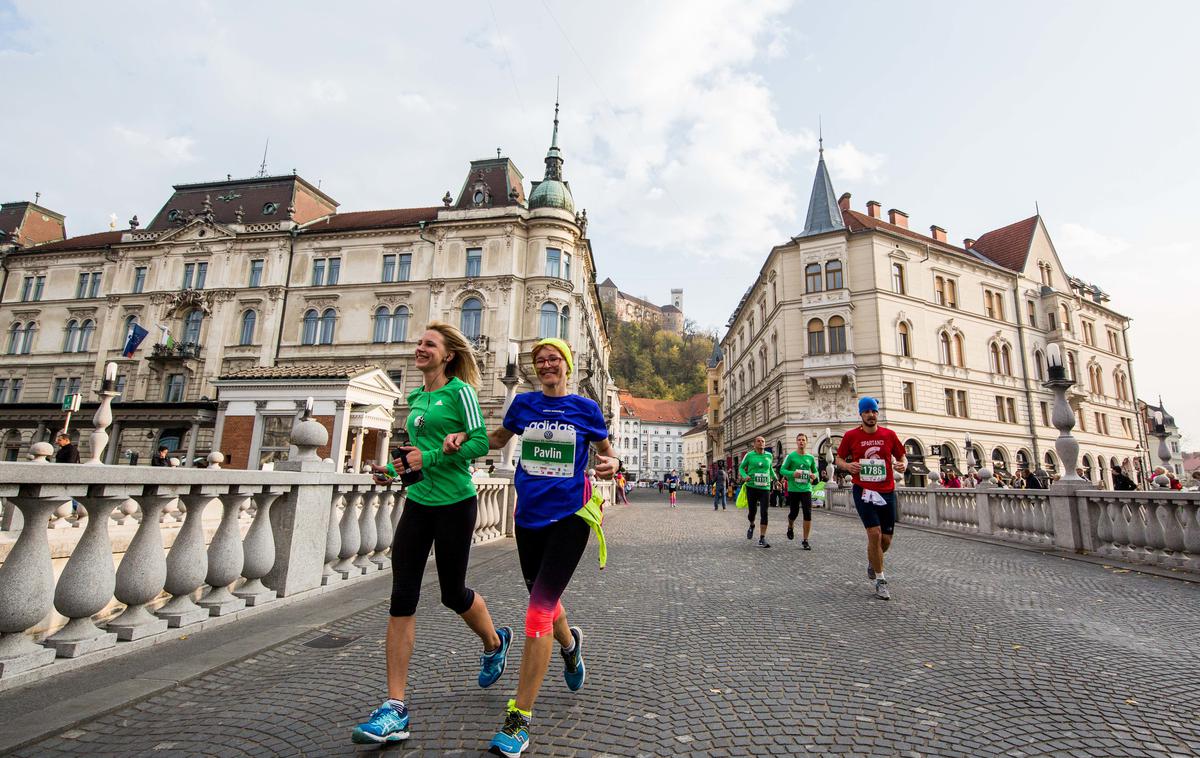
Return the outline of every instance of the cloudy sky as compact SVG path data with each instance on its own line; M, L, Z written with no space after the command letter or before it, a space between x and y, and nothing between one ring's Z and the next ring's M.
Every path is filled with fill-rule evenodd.
M561 142L577 205L587 208L599 272L632 293L665 303L673 286L685 288L685 311L704 327L721 327L771 247L800 230L814 165L820 116L836 192L850 191L857 209L870 198L907 211L916 230L937 223L956 241L1031 215L1038 204L1068 270L1112 293L1114 307L1132 317L1137 391L1144 398L1161 396L1194 442L1200 442L1200 401L1196 398L1200 242L1189 224L1200 198L1200 99L1194 97L1198 56L1191 36L1200 21L1196 3L1009 2L1004 4L710 0L661 3L467 0L440 8L396 3L53 3L0 0L0 71L4 71L0 196L7 201L41 195L43 204L66 214L71 235L104 230L110 216L151 218L174 184L256 173L269 137L269 171L297 170L351 210L431 205L461 185L469 160L505 151L529 178L539 178L550 131L556 78L561 78Z

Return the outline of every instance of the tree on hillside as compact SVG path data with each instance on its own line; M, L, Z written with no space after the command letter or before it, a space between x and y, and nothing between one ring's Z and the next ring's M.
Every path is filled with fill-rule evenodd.
M610 332L612 339L612 355L609 368L617 385L637 396L677 400L683 400L706 389L705 362L712 353L715 336L700 331L691 320L685 322L682 335L661 329L659 323L619 322Z

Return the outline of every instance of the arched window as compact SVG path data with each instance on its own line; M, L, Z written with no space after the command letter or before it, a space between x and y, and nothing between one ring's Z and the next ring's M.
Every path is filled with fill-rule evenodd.
M254 344L256 321L256 312L252 309L248 309L242 314L239 344L245 346Z
M479 337L481 332L482 310L482 304L479 299L472 297L463 302L460 324L460 329L468 338L475 339Z
M759 355L760 368L762 376L765 379L768 373L765 347L760 350Z
M570 330L570 310L568 306L564 305L561 309L560 314L560 327L559 338L565 341L568 341Z
M303 319L302 345L317 345L318 323L319 318L318 313L315 309L311 309L305 312Z
M906 294L906 290L905 271L904 266L900 263L893 263L891 267L891 276L893 293L902 294Z
M78 348L78 352L87 352L90 347L90 342L95 330L95 321L88 319L81 324Z
M965 359L964 340L961 334L955 334L954 339L956 366L960 367L965 367Z
M900 356L907 357L911 357L911 336L909 327L906 322L901 322L897 328L897 351Z
M993 472L1007 470L1007 457L1002 448L997 447L993 449L991 456Z
M1113 371L1114 386L1117 398L1124 401L1128 401L1128 390L1127 381L1123 373L1118 369Z
M1069 376L1072 381L1078 381L1077 372L1077 366L1075 354L1072 352L1067 353L1068 363L1068 370Z
M1046 471L1052 474L1056 472L1057 468L1056 460L1053 453L1048 450L1044 455L1044 464Z
M1104 395L1105 391L1103 383L1103 375L1101 367L1098 365L1093 365L1093 379L1094 387L1093 392L1098 395Z
M751 360L748 367L749 369L749 378L750 386L753 387L756 383L756 369L753 360Z
M1016 466L1018 470L1028 470L1030 467L1030 455L1026 450L1022 449L1016 453Z
M1093 465L1091 456L1088 454L1084 454L1081 460L1083 471L1083 478L1090 482L1093 480Z
M1046 375L1044 355L1041 350L1034 350L1034 358L1035 376L1038 381L1045 381Z
M200 339L202 321L204 316L203 311L197 309L189 312L185 319L183 337L183 343L199 343Z
M538 335L539 339L555 337L558 325L558 307L552 302L547 301L541 305L540 314Z
M822 288L821 266L817 263L813 263L806 266L805 272L806 274L806 293L820 292Z
M772 349L773 364L777 366L779 362L778 335L773 333L771 337Z
M808 353L811 355L820 355L825 353L825 344L824 323L819 319L811 319L808 324Z
M1000 349L998 344L993 342L989 346L989 368L992 373L1000 373Z
M66 326L63 352L72 353L77 351L79 335L79 323L74 319L70 319Z
M118 336L118 346L123 348L132 330L133 326L139 323L139 317L135 314L131 314L124 319L124 328Z
M840 289L843 285L843 267L840 261L835 260L827 262L826 267L826 290Z
M409 309L405 306L401 305L396 308L392 318L392 342L400 343L407 341L407 330L410 314Z
M19 323L14 323L10 326L7 353L11 355L18 353L24 333L23 326Z
M24 335L21 343L20 354L31 354L36 332L36 326L35 322L31 321L26 323L24 330Z
M390 310L385 306L379 306L375 311L374 316L373 343L385 343L390 340L392 328L392 316Z
M828 341L829 353L834 354L843 353L847 352L846 330L845 321L842 317L834 315L828 320Z
M336 322L336 311L330 307L321 314L320 325L320 344L325 344L329 345L333 344L335 324Z
M1001 356L1001 372L1007 376L1012 376L1012 368L1011 351L1009 345L1003 345L1001 348L1000 358Z
M939 333L939 359L942 365L953 366L950 335L947 332L943 331Z

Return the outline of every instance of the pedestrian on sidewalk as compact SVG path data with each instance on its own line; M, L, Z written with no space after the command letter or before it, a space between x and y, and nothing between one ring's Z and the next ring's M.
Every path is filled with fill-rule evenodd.
M809 538L812 524L812 482L816 479L817 467L815 458L807 452L807 434L799 433L796 437L796 450L789 453L780 467L787 484L787 501L789 509L787 535L788 540L794 540L794 523L801 510L803 510L802 535L802 549L810 550Z
M773 462L772 453L765 450L765 438L760 435L754 439L754 448L746 454L739 466L738 473L745 481L746 492L748 503L748 517L750 524L746 534L747 539L753 538L756 510L759 514L760 520L758 547L770 548L766 538L769 517L768 510L771 483L773 476Z
M616 501L618 503L629 505L628 495L626 490L627 482L622 463L621 467L618 471L615 479Z
M55 455L55 463L80 463L80 458L77 446L72 443L69 435L65 432L60 432L56 437L56 441L59 446L59 448Z
M871 397L862 397L858 405L861 425L846 432L837 451L836 463L841 468L851 472L853 481L852 494L854 503L867 534L868 578L875 582L875 593L878 598L886 600L891 598L884 570L883 557L891 545L896 517L896 504L894 472L904 473L907 466L905 448L894 431L878 425L879 402Z
M569 626L561 598L584 552L591 532L599 538L601 569L606 561L606 547L601 529L602 511L584 471L592 447L597 453L595 476L610 480L622 465L611 445L602 411L593 400L568 392L568 380L573 370L572 352L567 342L549 337L536 343L531 354L542 391L517 394L504 417L503 426L487 435L491 448L503 448L515 434L521 436L521 462L514 479L519 504L515 518L515 535L522 574L530 596L525 623L525 640L516 695L508 701L504 724L490 743L489 752L511 758L529 748L532 712L557 640L564 663L563 675L569 691L581 689L585 680L581 628ZM446 440L447 449L455 449L461 436Z
M714 495L713 508L715 512L718 508L719 503L721 510L726 510L727 500L726 490L727 484L727 477L723 466L718 464L714 478Z
M408 670L415 642L415 616L424 571L431 549L436 547L435 560L443 605L453 610L482 641L483 653L480 658L479 687L490 687L503 673L512 635L510 627L495 628L483 597L465 585L469 554L477 518L477 498L469 467L472 460L487 454L488 438L475 390L481 378L470 342L456 327L433 321L417 341L414 366L423 374L423 384L408 394L409 413L406 424L412 447L400 447L401 456L385 469L374 470L395 476L397 463L405 472L408 496L395 532L392 554L392 589L386 640L387 700L351 732L353 743L378 744L399 742L410 737L409 714L405 701ZM442 440L454 433L463 434L457 450L447 453Z
M669 499L670 507L675 508L677 505L677 492L680 486L680 480L676 470L672 469L665 479L666 486L669 494Z

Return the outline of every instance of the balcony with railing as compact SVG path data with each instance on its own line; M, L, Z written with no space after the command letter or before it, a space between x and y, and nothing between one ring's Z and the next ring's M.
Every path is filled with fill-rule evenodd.
M195 360L200 359L200 346L198 342L177 342L169 346L162 343L156 343L153 347L148 359L153 362L165 362Z

